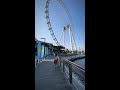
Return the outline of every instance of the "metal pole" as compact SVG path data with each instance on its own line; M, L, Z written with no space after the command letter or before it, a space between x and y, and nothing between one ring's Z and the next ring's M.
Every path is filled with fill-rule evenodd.
M72 83L72 67L69 63L69 79L71 85Z
M59 59L60 63L60 68L61 66L61 58Z
M63 44L65 48L65 30L64 28L63 35L63 41L64 43Z
M64 60L63 61L63 72L65 72Z

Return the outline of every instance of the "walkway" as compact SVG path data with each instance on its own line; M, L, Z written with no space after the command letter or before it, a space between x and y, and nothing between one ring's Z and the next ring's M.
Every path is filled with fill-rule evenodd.
M60 69L61 68L55 68L54 64L53 63L53 56L49 56L48 58L41 63L40 64L37 68L36 66L35 75L35 90L75 90L75 89L69 82L69 80Z

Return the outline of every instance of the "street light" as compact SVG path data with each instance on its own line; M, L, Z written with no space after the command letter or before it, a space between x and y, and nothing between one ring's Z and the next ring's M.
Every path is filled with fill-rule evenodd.
M45 43L46 39L47 38L40 38L45 40L44 41Z

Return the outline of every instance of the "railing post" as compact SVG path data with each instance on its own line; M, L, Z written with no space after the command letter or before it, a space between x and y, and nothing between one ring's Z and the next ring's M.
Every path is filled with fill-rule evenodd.
M61 58L59 59L60 61L60 68L61 66Z
M72 83L72 67L70 63L69 65L69 79L71 85Z
M65 68L64 63L65 63L63 59L63 72L65 72Z

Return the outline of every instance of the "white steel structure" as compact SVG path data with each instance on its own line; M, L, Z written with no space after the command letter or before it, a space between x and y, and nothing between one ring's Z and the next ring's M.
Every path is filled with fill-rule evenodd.
M71 51L73 52L76 48L73 35L71 29L70 25L68 25L64 27L62 31L61 37L60 38L60 42L62 42L63 41L63 46L65 47L66 46L65 43L65 32L68 31L69 31L69 35L70 41ZM62 40L62 41L61 41L61 40Z
M64 9L67 15L68 16L72 26L69 25L65 26L62 32L62 35L64 39L63 42L64 40L64 47L65 45L65 30L69 29L67 30L69 30L70 41L71 49L72 51L76 49L77 51L77 49L74 37L74 36L72 29L73 29L72 25L73 27L72 23L72 19L71 18L68 10L63 2L63 0L57 0L62 6ZM49 30L51 35L53 39L57 45L58 46L62 45L60 44L55 36L54 32L53 31L52 27L49 16L49 4L51 0L46 0L46 7L45 5L46 11L45 10L46 16L46 18Z

